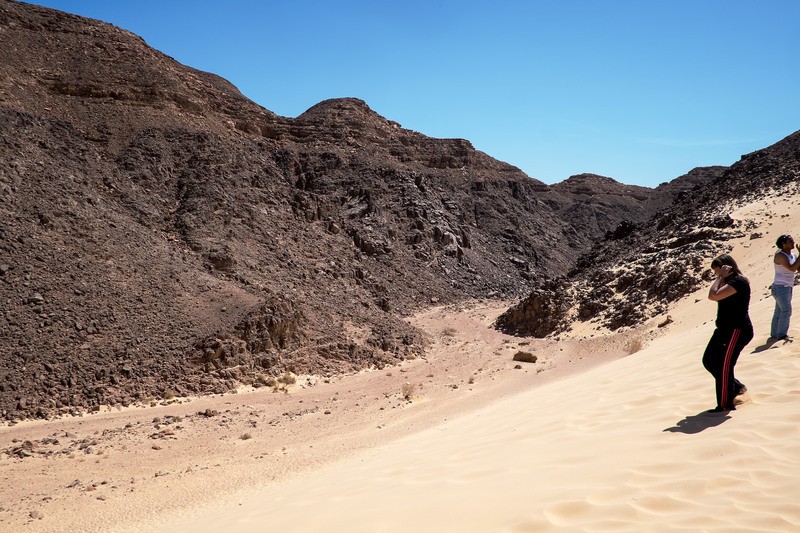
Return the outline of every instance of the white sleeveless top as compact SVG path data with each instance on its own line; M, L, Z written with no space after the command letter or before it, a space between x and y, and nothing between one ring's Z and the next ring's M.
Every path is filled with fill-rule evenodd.
M795 277L795 273L781 264L776 263L774 264L775 270L775 275L773 285L788 287L793 287ZM790 265L793 265L798 258L792 254L790 255L783 251L778 251L787 257Z

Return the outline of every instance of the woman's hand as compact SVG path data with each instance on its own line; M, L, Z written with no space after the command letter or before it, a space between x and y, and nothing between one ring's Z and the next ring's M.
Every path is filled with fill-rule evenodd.
M713 301L719 301L737 293L736 289L732 286L727 284L728 283L724 280L733 273L733 267L729 265L723 265L716 269L717 275L717 279L712 284L709 290L708 298Z

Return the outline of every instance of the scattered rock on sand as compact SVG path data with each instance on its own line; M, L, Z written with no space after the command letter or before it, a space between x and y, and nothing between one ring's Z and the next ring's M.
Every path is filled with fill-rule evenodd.
M513 360L516 361L530 363L534 363L538 360L537 356L529 352L519 351L513 356Z

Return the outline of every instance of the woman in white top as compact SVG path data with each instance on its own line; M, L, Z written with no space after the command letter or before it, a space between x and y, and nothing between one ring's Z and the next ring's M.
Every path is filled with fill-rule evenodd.
M795 274L800 266L800 262L793 249L795 245L792 236L787 234L779 237L776 242L779 251L775 253L774 258L775 277L771 287L771 291L776 303L770 330L770 338L777 340L787 340L790 319L792 312L792 289L794 285ZM800 253L800 244L796 248Z

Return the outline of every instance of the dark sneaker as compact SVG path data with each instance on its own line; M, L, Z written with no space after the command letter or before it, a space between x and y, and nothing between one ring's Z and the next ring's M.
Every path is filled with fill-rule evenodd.
M733 400L733 404L737 406L747 402L751 399L749 395L747 387L742 384L738 391Z

